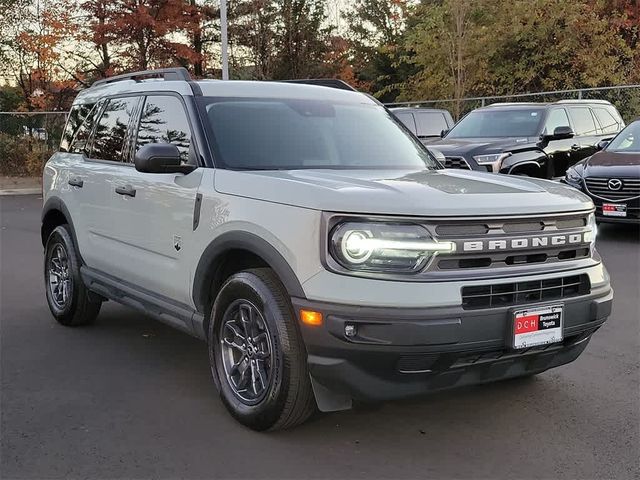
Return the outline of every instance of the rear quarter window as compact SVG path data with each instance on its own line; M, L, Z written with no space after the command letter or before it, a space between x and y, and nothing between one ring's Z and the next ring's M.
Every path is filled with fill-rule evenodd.
M74 140L96 103L88 103L86 104L79 104L72 106L71 110L69 114L61 140L59 150L62 152L72 152L71 147Z
M618 119L614 117L610 111L604 108L594 108L593 110L601 126L603 133L616 133L621 130L622 126Z

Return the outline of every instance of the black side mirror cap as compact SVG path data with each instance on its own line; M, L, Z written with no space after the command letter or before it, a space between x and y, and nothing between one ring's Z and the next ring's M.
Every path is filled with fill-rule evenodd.
M542 141L558 140L574 138L575 134L572 129L568 126L559 126L555 128L552 134L546 134L542 136Z
M194 170L196 167L192 165L182 165L179 149L174 144L158 143L151 143L141 147L136 153L134 158L134 162L136 170L144 173L157 173L161 174L174 173L188 173Z
M440 137L443 138L447 135L450 130L448 129L442 129L440 133Z
M610 140L606 139L608 140L603 140L599 141L596 145L596 148L598 151L603 150L607 147L610 142Z

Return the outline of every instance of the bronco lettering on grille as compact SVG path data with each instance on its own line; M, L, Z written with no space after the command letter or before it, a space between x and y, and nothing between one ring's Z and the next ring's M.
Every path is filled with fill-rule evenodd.
M531 248L541 248L551 246L555 246L570 245L584 243L589 243L585 236L585 233L572 233L574 234L540 236L490 240L484 240L466 241L462 242L462 251L469 252L506 250L513 250Z

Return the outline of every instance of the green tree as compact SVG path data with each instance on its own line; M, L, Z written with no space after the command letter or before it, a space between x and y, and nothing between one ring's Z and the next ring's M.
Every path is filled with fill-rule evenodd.
M599 15L597 10L586 3L573 0L538 0L534 2L518 0L513 3L509 16L503 13L491 27L491 34L485 43L487 70L486 82L477 82L476 90L485 93L506 94L521 92L603 86L625 83L630 76L633 56L631 50L617 30L612 27L611 18ZM493 0L489 6L496 15L500 13L502 1Z
M351 53L350 58L358 85L362 89L368 90L383 101L393 101L400 92L403 83L414 70L411 64L406 62L407 54L405 48L404 36L411 13L410 1L402 0L355 0L343 15L348 26L347 38L350 44Z
M456 100L453 114L458 118L461 112L460 100L473 91L478 79L483 77L485 61L482 43L488 38L482 28L486 19L482 0L471 2L467 0L446 0L442 2L425 2L417 8L405 38L408 61L416 67L416 73L410 76L403 85L401 98L452 98Z

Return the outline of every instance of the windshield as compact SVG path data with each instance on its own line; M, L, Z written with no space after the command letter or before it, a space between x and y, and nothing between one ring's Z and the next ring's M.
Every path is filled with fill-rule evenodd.
M476 110L466 116L447 134L445 138L488 138L511 137L530 137L537 136L541 119L543 115L543 108L516 109L491 108L493 109Z
M330 101L283 99L226 98L205 98L206 114L213 132L217 159L227 168L256 170L325 168L330 169L396 168L425 169L440 168L420 143L399 125L392 115L380 106L354 103L334 103Z
M622 153L628 152L631 153L640 153L640 121L635 121L629 125L614 138L606 148L607 151Z

